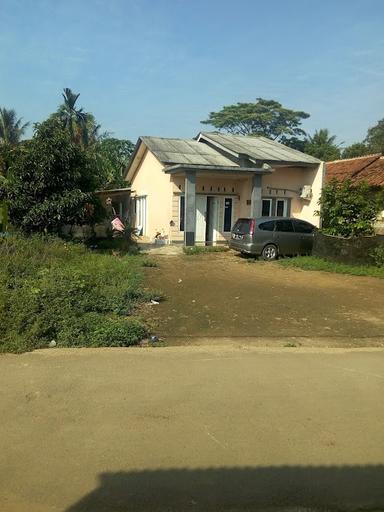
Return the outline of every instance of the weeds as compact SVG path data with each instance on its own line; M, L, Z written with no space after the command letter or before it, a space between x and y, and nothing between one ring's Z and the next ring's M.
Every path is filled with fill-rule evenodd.
M184 254L189 255L194 255L210 253L225 252L226 252L230 249L226 246L222 245L217 245L219 246L199 246L183 247L183 250Z
M35 236L27 238L12 236L0 240L0 352L20 352L45 347L51 340L55 340L58 346L126 346L136 344L148 334L145 324L136 314L139 305L152 299L161 301L162 293L143 288L142 257L128 256L117 257L91 251L82 245L64 242L58 238Z

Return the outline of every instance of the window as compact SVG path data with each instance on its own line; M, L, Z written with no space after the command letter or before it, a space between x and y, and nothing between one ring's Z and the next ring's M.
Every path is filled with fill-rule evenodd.
M291 220L277 220L276 223L276 231L283 232L294 232L293 225Z
M314 231L315 227L309 223L306 222L301 220L295 220L293 221L295 232L304 233L311 233Z
M270 231L274 231L275 223L275 221L266 221L268 222L264 222L260 224L259 224L258 228L261 230Z
M232 198L225 198L224 203L224 232L229 232L231 231L232 223Z
M232 232L240 234L244 234L249 233L251 221L251 219L247 219L241 218L242 219L238 219L234 226Z
M180 196L179 209L179 229L180 231L184 231L184 227L185 211L185 196Z
M272 204L272 199L263 199L262 202L262 216L271 216Z
M276 216L287 216L287 201L284 199L277 199L276 204Z

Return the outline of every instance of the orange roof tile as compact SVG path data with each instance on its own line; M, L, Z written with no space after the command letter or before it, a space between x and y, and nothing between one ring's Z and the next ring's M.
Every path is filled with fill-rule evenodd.
M334 179L341 181L348 179L351 179L355 183L365 181L374 186L384 186L384 158L379 154L334 161L326 163L326 183Z

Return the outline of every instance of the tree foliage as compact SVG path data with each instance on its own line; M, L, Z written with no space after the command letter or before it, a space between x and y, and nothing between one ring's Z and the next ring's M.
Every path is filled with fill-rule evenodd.
M309 136L304 146L304 152L317 158L324 161L328 161L335 160L340 158L340 145L336 143L336 136L330 134L328 129L319 129L321 130L316 130L313 136Z
M341 182L333 181L325 185L323 188L320 201L320 214L322 221L322 228L324 232L332 235L346 237L352 237L371 234L375 231L373 226L379 212L383 207L384 198L382 192L378 192L366 183L362 183L354 185L348 180Z
M17 119L17 115L14 109L8 109L0 107L0 144L4 144L15 145L20 142L21 138L24 134L26 130L30 123L22 123L22 118Z
M9 219L11 223L25 232L58 232L63 225L91 222L101 213L101 205L92 192L98 188L104 179L102 172L91 152L75 143L71 138L70 133L55 119L50 119L36 126L33 138L15 148L7 179L0 187L0 198L6 199L9 204Z
M130 157L134 149L134 144L129 140L120 139L109 137L107 137L100 140L97 146L97 153L101 159L101 165L103 166L105 178L105 186L108 188L122 187L127 185L123 178L123 174L127 166Z
M225 106L218 112L211 112L207 120L202 121L202 124L206 124L211 125L217 129L226 131L232 134L265 136L284 143L288 140L295 137L298 138L305 136L305 132L301 127L302 120L308 118L309 114L305 112L292 110L284 107L278 102L274 100L268 100L258 97L255 103L238 103L233 105Z
M379 120L376 125L368 129L367 135L364 141L368 148L370 153L384 153L384 118Z
M367 145L363 142L357 142L343 149L342 154L342 158L344 159L353 158L357 157L364 156L371 153L371 152Z
M69 133L72 141L85 147L93 144L97 142L99 138L99 133L100 125L97 124L93 115L84 111L84 109L77 106L77 101L80 95L75 93L69 88L65 88L62 94L64 102L59 107L56 113L54 113L51 117L59 119L63 126Z

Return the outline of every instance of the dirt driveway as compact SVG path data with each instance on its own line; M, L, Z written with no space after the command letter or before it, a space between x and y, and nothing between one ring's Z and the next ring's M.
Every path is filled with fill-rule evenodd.
M167 345L211 343L254 341L257 345L282 346L291 344L309 346L384 346L384 280L373 278L296 270L282 267L277 263L266 263L243 258L231 252L190 256L181 255L153 256L159 267L146 269L148 286L160 289L166 294L166 300L159 305L147 306L143 314L150 319L153 332L164 339Z

